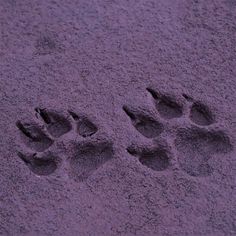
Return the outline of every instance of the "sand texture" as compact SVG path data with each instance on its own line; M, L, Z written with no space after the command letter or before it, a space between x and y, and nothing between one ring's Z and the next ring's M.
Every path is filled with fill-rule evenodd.
M236 235L236 30L236 1L231 0L34 0L0 0L0 192L0 235L7 236L127 236L232 236Z

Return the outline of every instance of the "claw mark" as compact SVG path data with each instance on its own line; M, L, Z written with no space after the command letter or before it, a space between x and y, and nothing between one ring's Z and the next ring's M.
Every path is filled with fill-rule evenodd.
M166 95L162 95L150 88L147 88L147 91L151 94L155 101L156 108L161 116L166 119L171 119L181 117L183 112L182 111L182 106L175 101L176 100Z
M51 120L49 116L46 111L46 109L35 108L35 111L39 114L46 124L50 124L51 122Z
M199 125L206 126L211 124L214 123L214 117L212 113L209 108L205 105L199 102L194 102L192 106L190 112L190 118L194 123Z
M123 106L123 109L128 116L129 116L131 120L135 121L136 119L136 115L135 117L134 112L133 114L127 106Z
M79 116L75 113L71 111L68 110L68 112L72 117L75 121L79 120Z
M192 102L193 100L190 96L186 94L182 94L182 95L187 101Z
M29 131L30 130L27 130L23 124L19 121L18 122L17 120L16 125L21 132L26 136L31 139L35 141L37 140L37 137L33 136Z
M41 128L34 124L27 123L23 124L19 121L17 121L16 124L17 128L21 131L21 137L25 144L30 148L35 151L43 151L50 147L53 143L53 140L46 135Z
M98 131L98 129L95 124L94 124L86 117L80 117L75 113L71 111L68 111L68 112L77 123L77 131L81 136L85 138L85 137L92 136L94 134Z
M32 172L38 175L49 175L53 173L57 168L57 164L58 164L55 159L56 158L51 155L49 155L39 158L36 153L32 154L33 155L27 156L25 155L20 152L18 152L18 155L21 160L25 163Z
M154 99L160 99L161 95L156 91L154 91L154 90L150 88L146 88L147 91L152 95Z
M23 162L27 165L31 164L30 163L30 161L27 157L26 159L26 155L25 157L21 152L18 152L17 154ZM36 155L36 153L32 154L35 155Z
M159 122L148 116L140 112L131 111L131 109L126 106L122 106L124 111L129 117L130 118L133 125L139 133L148 138L154 138L158 136L162 133L163 129L163 127Z
M135 147L131 146L126 149L129 154L135 156L138 154L137 149L136 151Z
M35 108L36 114L40 114L39 115L42 119L46 125L46 126L48 133L54 137L58 138L59 137L70 131L72 127L71 126L70 122L62 115L56 112L45 109L37 108Z

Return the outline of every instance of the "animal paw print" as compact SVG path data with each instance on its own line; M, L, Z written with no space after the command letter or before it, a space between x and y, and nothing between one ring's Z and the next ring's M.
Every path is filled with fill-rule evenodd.
M20 132L21 139L24 144L24 149L30 149L30 153L26 150L23 152L18 152L18 155L22 161L26 164L31 171L37 175L49 175L55 172L60 165L62 159L51 152L51 146L60 139L66 134L74 131L74 135L75 137L79 136L83 140L75 145L75 151L72 157L68 158L69 162L70 176L77 181L82 181L86 179L97 169L113 157L113 143L105 141L104 142L90 141L83 141L99 132L97 126L84 115L79 116L74 111L68 111L67 117L57 112L46 109L36 108L35 111L36 118L42 122L41 126L38 122L27 122L17 121L16 125Z
M196 101L187 95L183 94L183 98L185 102L180 102L168 95L163 94L151 88L146 89L151 96L156 109L157 119L139 110L130 107L126 105L122 108L130 119L133 126L143 137L154 140L158 143L158 138L161 139L162 133L165 139L171 139L172 135L169 134L170 130L174 131L174 138L172 138L171 144L161 145L154 148L150 148L146 147L142 148L132 145L127 148L127 151L130 155L138 157L140 163L150 169L156 171L163 171L168 169L171 165L171 153L177 153L177 157L176 157L179 168L190 176L199 177L208 176L213 173L213 169L209 163L209 160L213 158L216 154L226 154L232 150L230 139L225 132L214 127L216 120L214 115L206 105L198 101ZM178 119L183 119L183 117L187 118L187 124L183 125ZM170 146L176 150L171 150ZM163 140L167 143L167 140Z

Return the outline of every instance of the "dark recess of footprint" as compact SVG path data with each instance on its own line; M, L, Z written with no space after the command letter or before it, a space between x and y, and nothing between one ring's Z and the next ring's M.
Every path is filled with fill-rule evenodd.
M91 136L96 133L98 129L97 128L93 123L86 118L84 118L79 121L78 120L77 126L77 130L79 134L83 137L86 137Z
M202 104L198 102L194 102L192 106L190 112L190 118L194 123L199 125L206 126L211 124L215 121L214 120L213 116L211 112L206 105Z
M71 174L74 179L78 181L83 181L85 180L91 175L100 167L113 158L113 149L112 144L107 142L102 142L104 143L89 143L81 145L78 145L77 150L74 156L70 159Z
M29 168L31 171L37 175L49 175L53 173L56 170L57 166L56 158L54 156L50 155L38 158L36 154L34 154L30 156L26 156L21 153L18 153L18 155L24 162Z
M186 94L182 94L182 95L188 102L192 102L193 100L190 96Z
M47 111L49 110L45 109L36 108L35 110L45 123L47 128L48 133L54 137L58 138L59 137L68 132L72 129L72 127L69 121L63 116L57 113L52 111Z
M177 118L182 116L182 106L175 102L174 99L168 96L159 94L155 91L153 89L147 88L147 90L152 96L154 98L156 107L159 113L162 117L166 119L170 119Z
M135 127L138 132L139 132L144 136L148 138L154 138L158 136L162 133L163 129L163 127L159 122L148 116L139 112L135 112L130 109L126 106L124 106L123 109L125 112L130 118L134 127Z
M132 147L130 147L126 149L130 154L138 157L141 164L142 164L151 169L155 171L162 171L166 170L169 166L170 165L169 158L165 150L160 149L150 150L144 150L140 152L136 150Z
M69 112L72 117L77 123L77 131L81 136L85 138L86 137L91 136L97 132L98 130L98 129L95 124L92 123L88 118L84 116L80 117L75 113L71 111L69 111Z
M50 147L53 143L53 140L52 140L35 124L27 123L23 123L19 121L18 120L16 124L17 128L21 131L21 136L26 145L32 149L36 151L41 152L45 150Z

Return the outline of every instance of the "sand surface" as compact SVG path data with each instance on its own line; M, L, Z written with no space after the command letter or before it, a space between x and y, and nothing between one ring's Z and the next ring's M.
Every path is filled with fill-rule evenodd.
M232 0L46 0L39 1L32 0L0 0L0 162L0 235L8 236L35 235L72 236L76 235L95 236L136 235L141 236L236 235L236 157L235 153L236 113L236 1Z

